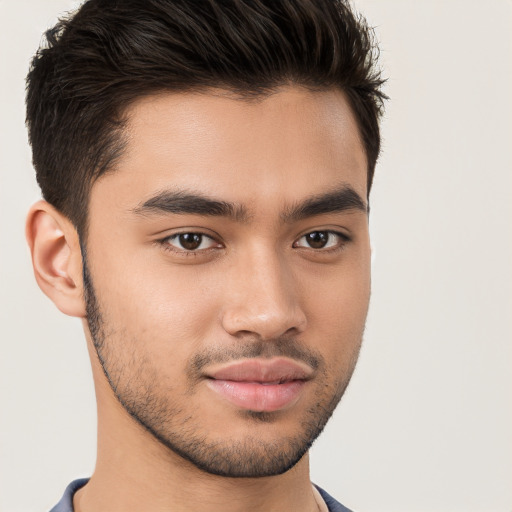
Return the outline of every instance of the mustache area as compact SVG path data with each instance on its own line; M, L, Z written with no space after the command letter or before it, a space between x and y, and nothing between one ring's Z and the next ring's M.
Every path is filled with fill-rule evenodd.
M286 357L307 364L313 371L321 371L325 366L323 358L320 353L311 349L304 347L301 343L296 340L285 338L287 339L265 340L239 340L236 345L227 347L213 348L209 348L193 356L187 364L187 374L190 380L195 381L199 381L204 377L205 371L209 366L219 364L237 362L247 359L261 358L262 359L271 359L277 357Z

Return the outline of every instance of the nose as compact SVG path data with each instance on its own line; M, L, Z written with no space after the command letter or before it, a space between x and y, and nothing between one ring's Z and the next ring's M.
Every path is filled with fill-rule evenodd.
M306 316L300 302L298 294L298 284L291 268L274 250L256 253L232 266L228 279L225 283L227 287L227 297L222 314L222 323L224 330L233 336L239 337L250 334L264 340L274 339L281 336L297 334L304 331L306 324Z

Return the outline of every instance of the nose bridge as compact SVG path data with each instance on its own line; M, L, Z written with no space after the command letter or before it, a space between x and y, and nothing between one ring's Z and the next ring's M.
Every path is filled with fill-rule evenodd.
M281 255L274 248L265 246L248 252L237 259L237 263L231 267L230 286L232 293L223 317L224 328L232 335L243 332L254 334L261 338L266 339L278 337L292 330L299 332L304 329L306 319L297 294L297 288L291 269Z

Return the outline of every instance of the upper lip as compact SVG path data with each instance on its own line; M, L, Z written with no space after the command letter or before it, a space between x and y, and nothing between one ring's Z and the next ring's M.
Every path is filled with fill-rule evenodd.
M270 359L246 359L232 362L212 367L206 372L206 377L217 380L226 380L238 382L275 383L280 383L298 380L308 380L312 377L313 371L311 367L307 364L286 358L279 357Z

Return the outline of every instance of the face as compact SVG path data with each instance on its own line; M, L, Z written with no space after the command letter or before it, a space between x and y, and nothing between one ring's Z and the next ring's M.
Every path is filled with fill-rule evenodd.
M259 101L239 100L224 92L164 94L140 100L128 111L127 148L115 171L101 177L91 190L85 276L89 331L107 379L123 409L167 450L171 450L204 471L220 475L254 477L283 473L299 461L323 428L345 390L357 360L370 294L369 242L366 201L366 159L348 103L340 91L313 92L289 86Z

